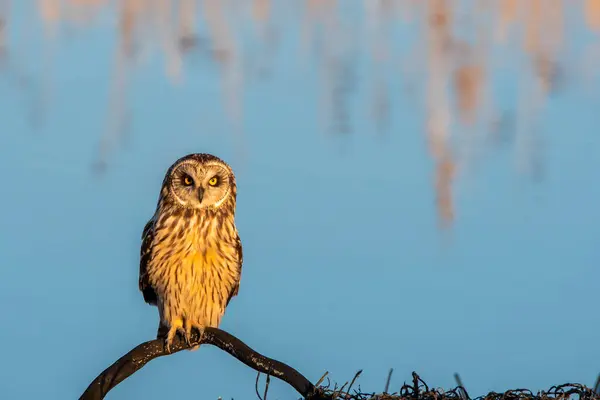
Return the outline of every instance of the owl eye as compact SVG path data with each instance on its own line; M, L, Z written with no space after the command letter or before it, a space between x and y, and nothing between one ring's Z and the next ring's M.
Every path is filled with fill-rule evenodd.
M218 177L214 176L216 177L212 177L208 182L209 185L212 186L216 186L218 183L219 182Z
M182 181L184 186L191 186L193 184L193 180L188 174L184 175Z

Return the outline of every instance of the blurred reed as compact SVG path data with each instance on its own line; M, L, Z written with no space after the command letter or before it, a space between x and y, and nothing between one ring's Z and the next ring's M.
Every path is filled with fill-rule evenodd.
M368 104L364 105L378 128L384 130L390 117L394 93L392 77L402 76L405 88L423 105L425 133L435 166L434 184L440 221L444 226L454 220L453 183L459 167L463 169L491 144L513 140L518 164L522 171L538 176L543 172L539 132L535 124L548 97L568 81L588 85L600 65L600 49L597 36L600 31L600 0L300 0L280 2L268 0L38 0L37 7L43 26L46 57L52 59L52 41L64 26L84 29L97 23L102 15L117 16L118 41L114 49L111 96L109 103L108 128L102 140L101 159L124 132L128 116L126 94L133 64L150 51L159 50L165 57L165 73L174 84L182 81L186 56L195 52L204 54L219 68L224 105L231 121L241 128L243 120L243 90L248 81L266 75L275 56L282 29L299 28L301 58L317 61L320 93L318 107L326 132L347 132L353 129L348 103L356 87L355 65L358 55L366 56L371 66L365 83L369 88ZM518 93L513 113L499 106L492 79L501 69L508 70L510 79L516 82ZM11 0L0 0L0 58L10 57L9 46ZM406 49L398 45L398 27L412 30L412 44ZM573 35L581 35L582 30L592 38L581 50L571 48ZM253 45L252 54L244 50L249 42Z

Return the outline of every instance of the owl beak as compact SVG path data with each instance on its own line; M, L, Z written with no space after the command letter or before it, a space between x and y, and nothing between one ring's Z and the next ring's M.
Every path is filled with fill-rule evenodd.
M202 201L204 194L204 190L203 188L199 188L198 191L198 196L199 202L203 202Z

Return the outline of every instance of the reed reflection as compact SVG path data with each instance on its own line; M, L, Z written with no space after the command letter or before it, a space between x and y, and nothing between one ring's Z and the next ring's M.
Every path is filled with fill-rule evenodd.
M231 122L240 134L243 130L244 111L243 94L249 83L268 77L277 56L282 29L298 32L298 58L317 65L320 93L316 103L324 131L334 133L353 133L353 117L349 104L358 86L366 85L369 94L359 99L372 120L374 132L387 132L394 108L393 79L402 80L426 109L423 124L435 170L432 184L437 194L437 209L441 224L447 226L454 220L453 183L461 171L479 162L481 150L487 151L507 140L498 140L499 136L510 138L520 171L540 178L543 172L542 138L536 124L542 115L547 98L568 83L589 85L599 67L600 0L574 2L559 0L493 0L476 2L459 0L358 0L345 2L316 0L281 2L266 0L241 1L237 0L121 0L38 0L37 9L43 25L45 74L38 82L41 108L48 107L52 99L53 55L61 31L66 27L74 34L102 23L105 16L117 17L117 42L113 50L110 95L107 107L106 129L100 140L99 163L105 163L108 155L126 133L131 114L127 100L130 81L147 54L158 51L164 58L164 73L174 85L185 84L186 64L191 57L204 57L218 67L223 104ZM12 46L24 45L11 39L10 12L15 2L0 0L0 62L10 61ZM491 80L500 72L507 73L518 85L518 100L508 108L500 104ZM583 50L573 47L573 35L580 34L582 29L594 38ZM408 26L417 31L409 46L399 44L404 38L397 33L397 29ZM356 63L366 58L369 73L357 80Z

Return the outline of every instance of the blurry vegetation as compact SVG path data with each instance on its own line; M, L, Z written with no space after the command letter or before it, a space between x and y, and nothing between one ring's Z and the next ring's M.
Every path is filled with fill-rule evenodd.
M359 55L367 56L370 74L361 83L367 86L370 94L364 108L373 117L374 131L387 129L396 90L391 82L394 76L401 76L411 99L423 105L425 133L435 172L432 184L437 194L437 206L440 222L445 226L454 219L453 183L458 171L477 161L476 155L509 140L514 144L517 164L521 171L539 178L543 173L542 137L535 125L547 98L567 82L588 85L600 66L600 0L483 0L479 1L457 0L300 0L281 2L269 0L37 0L37 8L44 31L44 60L50 63L58 34L67 27L71 33L100 23L103 15L115 16L118 41L114 47L111 95L108 105L107 128L101 140L99 158L101 162L124 134L130 118L127 101L128 83L136 65L155 49L165 56L165 73L174 84L183 82L186 58L203 56L219 67L223 105L237 133L243 129L243 92L249 81L267 78L283 31L298 29L300 57L317 62L320 96L315 103L327 132L348 132L352 130L352 116L349 110L349 100L357 87L355 65ZM512 110L500 106L491 79L505 69L519 90ZM11 55L9 43L17 48L21 43L10 41L10 12L16 1L0 0L0 63ZM416 35L407 50L398 44L398 27L409 27ZM585 30L592 39L580 49L569 49L573 35L581 35ZM42 100L35 103L45 105L52 76L46 76ZM51 75L53 69L49 65L45 73ZM253 47L251 53L245 50L250 43Z

